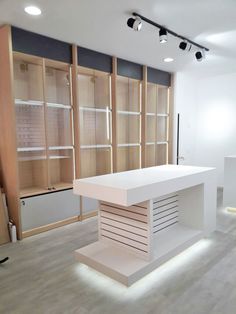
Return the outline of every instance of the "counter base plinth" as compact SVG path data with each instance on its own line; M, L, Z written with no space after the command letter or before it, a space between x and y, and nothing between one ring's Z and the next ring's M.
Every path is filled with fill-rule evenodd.
M131 285L173 257L177 255L203 238L204 234L201 230L190 228L178 223L170 228L163 230L154 236L153 258L149 261L143 259L133 253L128 251L121 247L113 245L105 241L98 241L75 251L75 256L78 261L94 269L127 286Z

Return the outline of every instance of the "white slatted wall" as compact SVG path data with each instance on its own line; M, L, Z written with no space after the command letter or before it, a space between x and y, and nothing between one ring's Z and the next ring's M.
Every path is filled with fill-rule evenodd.
M178 194L174 194L166 195L166 196L158 198L154 200L153 201L153 232L154 234L175 224L178 222Z
M148 206L149 202L146 202L129 207L125 207L115 204L100 202L99 223L99 232L100 232L99 236L101 240L105 240L111 242L116 245L119 245L126 248L131 251L145 258L149 259L150 247L150 222L150 218Z

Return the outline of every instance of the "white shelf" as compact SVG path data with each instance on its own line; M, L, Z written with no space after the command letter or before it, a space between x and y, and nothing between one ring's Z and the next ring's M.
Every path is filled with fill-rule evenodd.
M46 156L35 156L31 157L22 157L18 158L18 161L27 161L42 160L46 160ZM56 156L50 156L49 159L61 159L72 158L69 156L60 156L54 155Z
M44 102L43 101L29 100L15 99L15 105L22 105L37 106L43 106Z
M79 109L82 111L98 112L102 112L104 113L111 112L111 110L108 106L107 109L98 108L88 107L80 107Z
M49 150L62 150L73 149L73 146L51 146L50 145Z
M155 142L147 142L146 145L155 145Z
M72 157L69 156L60 156L54 155L56 156L50 156L49 159L67 159Z
M157 145L168 144L168 141L159 141L158 140Z
M96 148L94 149L99 148L111 148L111 145L106 145L98 144L96 145L81 145L80 148L83 149L89 149Z
M142 145L139 143L126 143L122 144L118 144L118 147L136 147Z
M72 107L69 105L60 104L56 103L47 103L47 107L58 108L70 110Z
M126 111L124 111L118 110L117 112L118 114L129 115L137 115L135 116L140 115L141 115L141 112Z
M17 152L24 152L39 151L43 151L47 149L44 147L19 147L21 148L17 148Z
M160 113L156 115L159 117L168 117L170 115L166 114L162 113L164 114Z
M147 116L151 116L164 117L168 117L169 115L170 114L160 113L155 114L157 113L146 113Z

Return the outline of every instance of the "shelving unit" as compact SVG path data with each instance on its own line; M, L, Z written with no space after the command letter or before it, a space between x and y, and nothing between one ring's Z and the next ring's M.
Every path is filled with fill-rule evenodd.
M62 63L31 56L19 53L14 53L13 57L14 71L14 86L16 125L20 194L23 197L53 190L71 187L74 176L74 168L73 161L74 157L72 123L72 117L70 73L70 66Z
M141 98L142 97L141 93L142 85L141 81L126 77L117 76L116 83L117 96L116 100L117 116L117 171L123 171L135 169L141 167Z
M53 222L53 215L56 205L46 201L47 197L56 202L53 192L64 193L72 198L72 182L75 177L86 177L166 163L169 144L169 115L166 98L171 74L152 68L152 77L162 85L153 84L157 97L149 105L154 106L154 110L146 110L147 84L151 86L148 77L148 67L73 45L7 25L0 28L1 57L0 62L0 124L4 131L0 140L2 172L2 179L7 198L10 217L16 225L19 239L26 234L35 234L38 230L31 231L23 229L32 226L36 226L41 212L51 211L49 223ZM83 218L83 208L86 217L92 216L91 209L96 210L98 204L90 199L80 198L81 210L73 221ZM26 216L35 220L25 224ZM21 203L23 199L28 205L23 208ZM40 207L35 201L40 198ZM68 215L72 214L68 208ZM55 214L55 218L61 216Z
M69 65L48 60L45 60L45 92L46 114L46 129L47 147L49 175L49 190L57 190L71 188L73 180L75 176L74 172L74 144L72 126L73 112L71 96L71 70Z
M168 87L162 86L153 83L147 82L147 98L146 121L146 159L145 163L146 167L167 164L168 162L168 146L169 136L168 132L169 126L169 91Z
M112 170L112 151L111 128L111 75L108 73L86 68L79 66L78 71L78 88L79 104L80 126L80 169L81 177L86 177L110 173Z
M39 58L28 56L24 56L21 54L14 54L13 64L14 74L14 88L15 104L16 124L17 146L18 160L19 176L20 194L24 196L24 193L32 193L32 191L47 189L47 178L46 145L45 131L44 108L43 75L43 67L42 60Z

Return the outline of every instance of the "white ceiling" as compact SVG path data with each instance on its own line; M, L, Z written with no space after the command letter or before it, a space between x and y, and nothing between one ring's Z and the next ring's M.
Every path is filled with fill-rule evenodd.
M195 71L205 75L212 75L236 71L236 0L125 0L20 0L0 0L0 24L9 23L22 28L55 38L129 60L168 71ZM148 25L144 24L141 32L135 32L126 25L127 19L133 10L197 42L210 48L207 59L199 63L195 59L193 53L185 53L178 48L179 41L170 36L167 44L159 45L158 30ZM42 15L35 17L27 15L23 10L26 5L38 5L42 10ZM163 57L173 57L175 61L169 64L163 62Z

